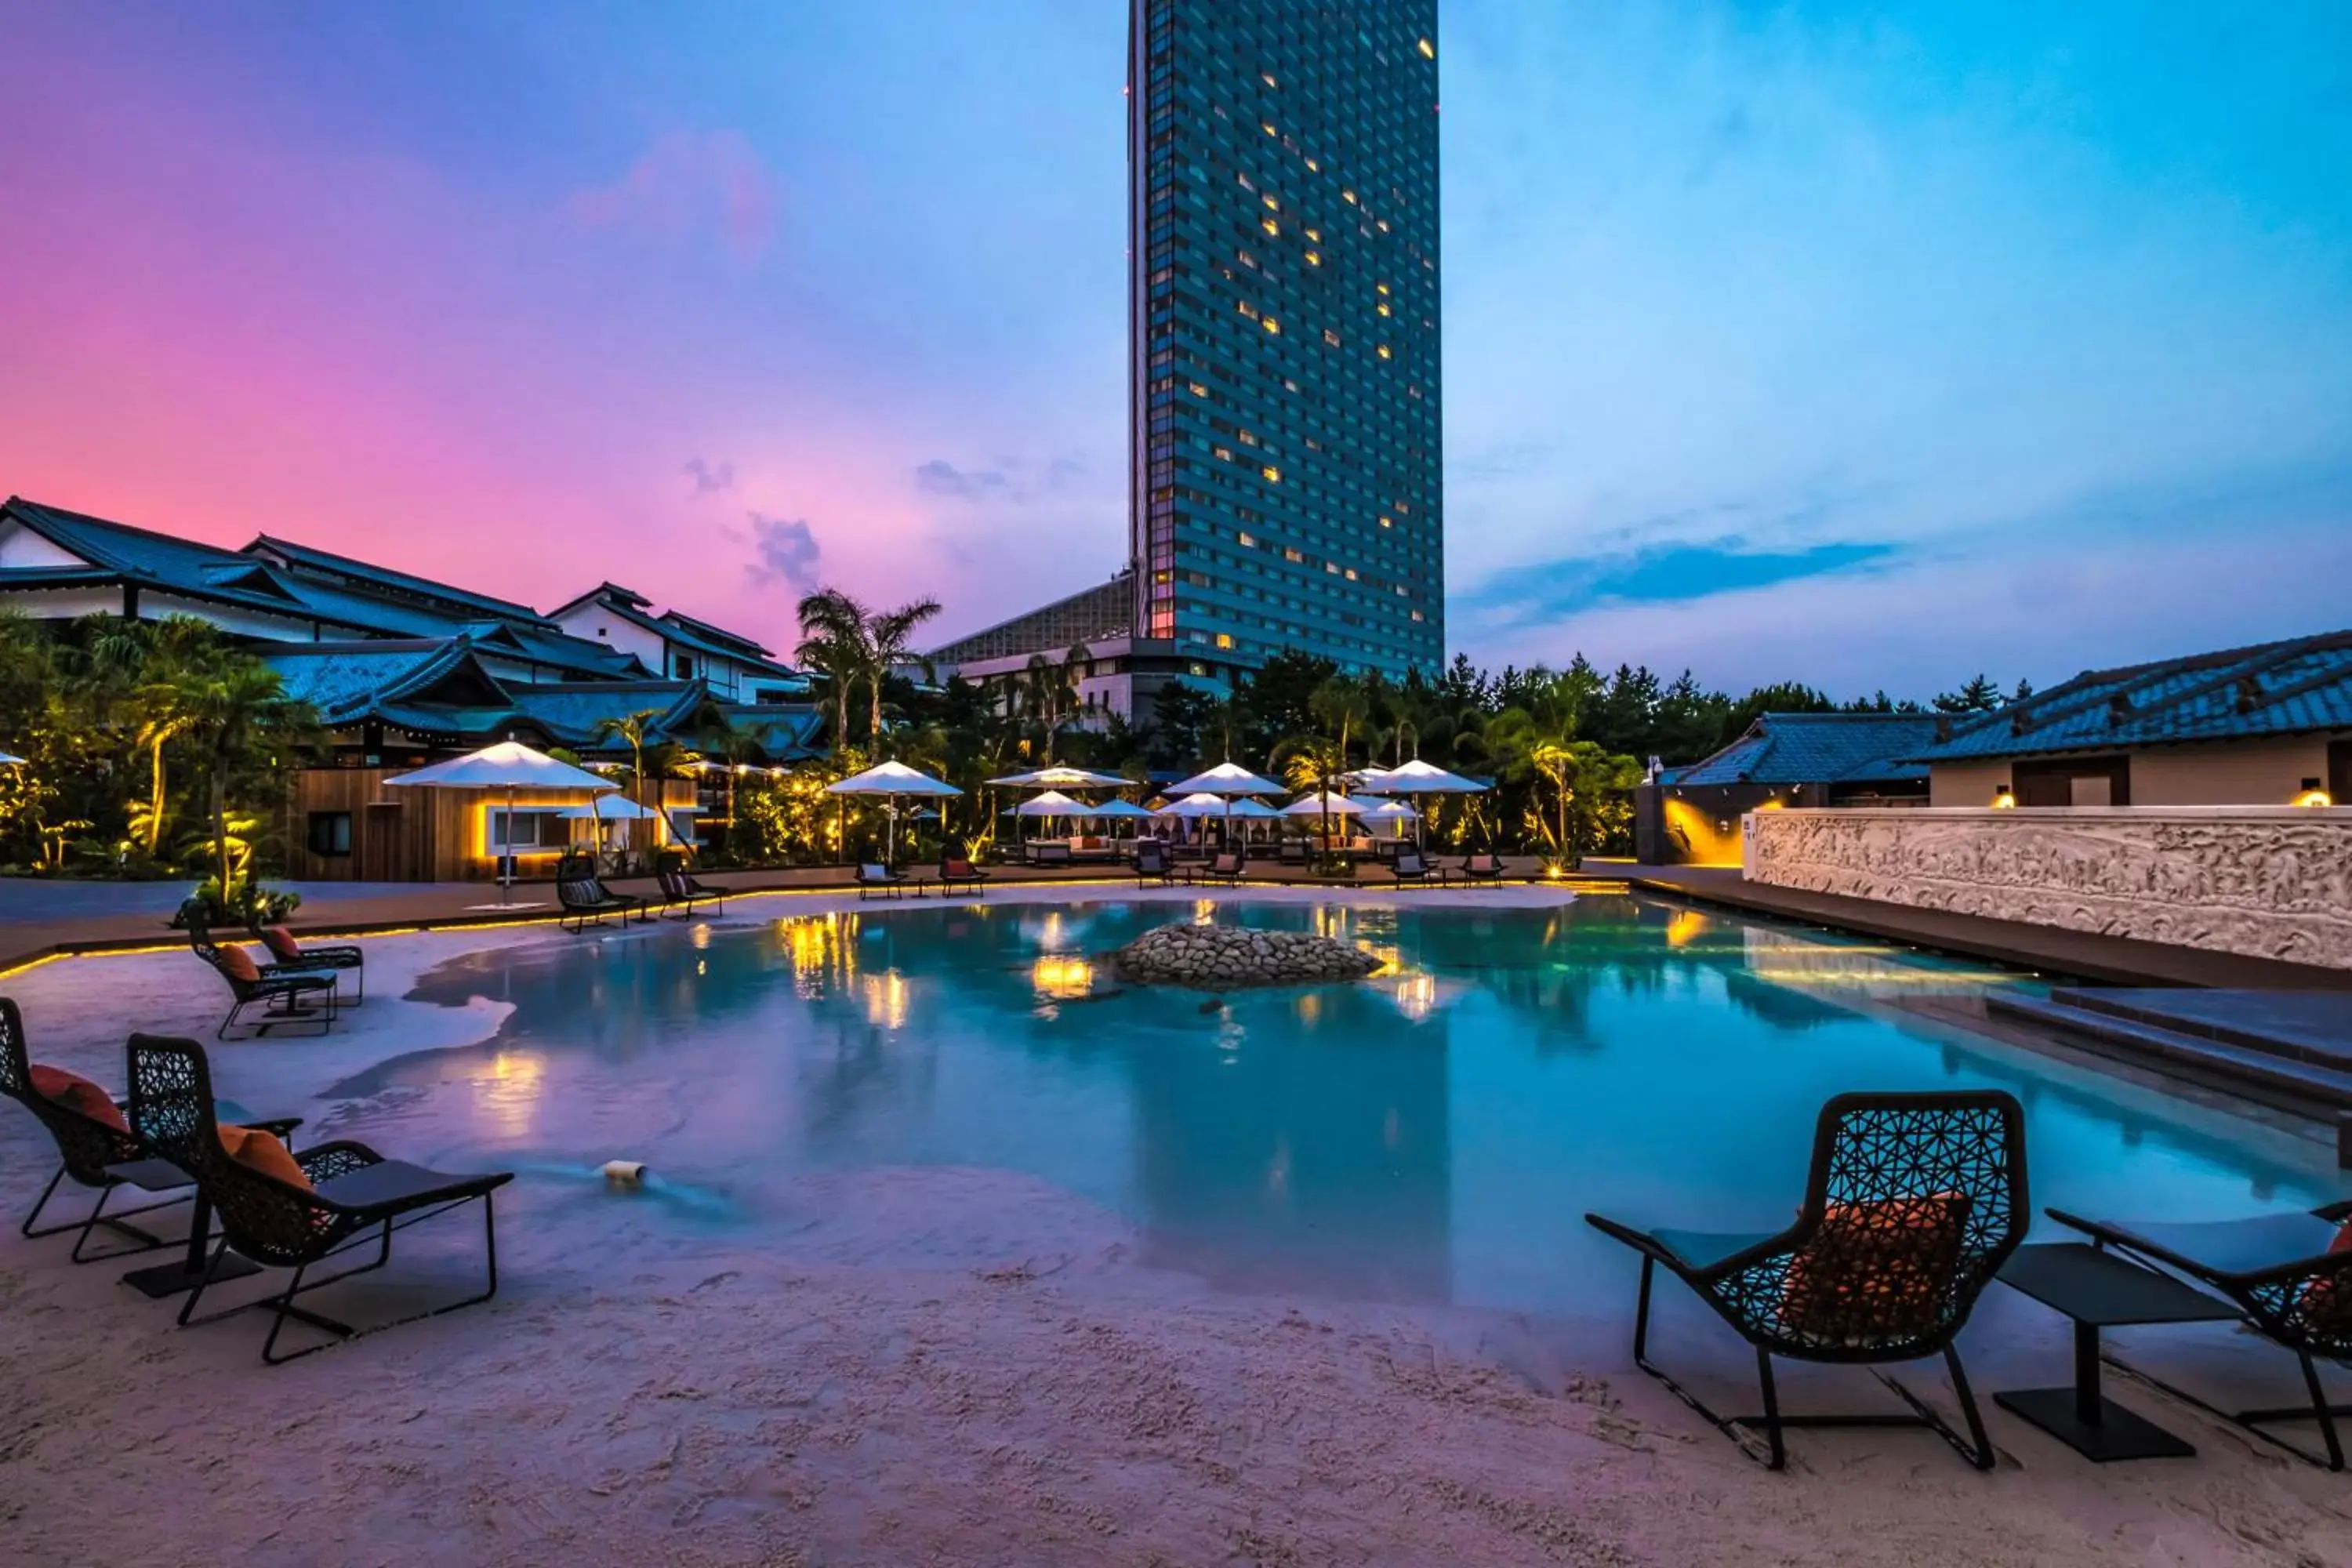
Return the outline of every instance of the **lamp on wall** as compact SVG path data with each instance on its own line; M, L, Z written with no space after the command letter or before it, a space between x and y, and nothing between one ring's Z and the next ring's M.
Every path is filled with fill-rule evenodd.
M1993 809L2014 809L2019 803L2011 784L2005 782L1997 785L1990 804Z
M2309 777L2302 780L2298 793L2294 801L2294 805L2307 807L2327 807L2334 804L2332 796L2323 785L2322 780L2316 777Z

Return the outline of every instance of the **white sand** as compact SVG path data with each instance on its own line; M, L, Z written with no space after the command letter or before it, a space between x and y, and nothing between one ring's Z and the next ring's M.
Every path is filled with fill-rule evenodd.
M1042 1183L1003 1172L923 1168L808 1178L795 1196L806 1227L754 1253L708 1241L593 1254L574 1227L506 1226L498 1301L266 1370L254 1317L185 1331L116 1281L123 1264L70 1267L64 1239L0 1244L0 1563L1594 1564L1755 1563L2352 1564L2352 1480L2300 1468L2140 1386L2118 1395L2200 1444L2196 1460L2095 1468L1985 1403L2004 1460L1983 1476L1921 1432L1798 1433L1791 1474L1767 1474L1628 1365L1623 1317L1601 1321L1226 1296L1141 1266L1121 1221ZM394 1052L483 1038L499 1013L396 1003L407 975L486 942L548 941L528 931L388 939L371 945L371 1003L331 1046L291 1040L215 1050L223 1090L272 1110ZM115 1079L127 1027L209 1035L214 994L181 954L60 963L0 983L26 1007L37 1056ZM462 1284L478 1258L478 1228L448 1220L413 1233L392 1269L320 1300L362 1318ZM2065 1376L2063 1326L1995 1292L1967 1343L1980 1391ZM1743 1348L1677 1303L1660 1346L1742 1407ZM29 1117L0 1114L0 1195L19 1214L50 1168ZM1861 1373L1795 1369L1783 1384L1790 1406L1893 1407ZM744 919L824 907L778 900L744 904ZM2241 1360L2275 1380L2282 1363L2250 1346ZM1917 1368L1912 1383L1950 1406L1940 1377Z

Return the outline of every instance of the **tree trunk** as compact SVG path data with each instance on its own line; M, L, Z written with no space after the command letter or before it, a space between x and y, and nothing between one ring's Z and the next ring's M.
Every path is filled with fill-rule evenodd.
M223 760L216 756L214 760L213 776L210 783L210 797L215 843L216 875L221 891L224 919L231 906L233 895L226 823L226 795Z
M164 742L159 737L152 749L151 816L148 831L148 852L152 857L159 852L163 814L166 802L166 777L163 752Z

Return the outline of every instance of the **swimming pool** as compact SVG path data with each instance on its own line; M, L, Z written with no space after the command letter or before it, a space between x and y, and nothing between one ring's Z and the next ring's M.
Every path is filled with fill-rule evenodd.
M1585 1208L1730 1230L1778 1228L1800 1196L1819 1103L1840 1089L1999 1086L2026 1101L2034 1204L2193 1218L2335 1197L2347 1190L2316 1146L2145 1086L1909 1015L1903 1001L2023 981L1887 947L1698 913L1633 896L1589 896L1551 910L1161 902L908 907L492 950L444 964L419 983L418 999L452 1005L486 995L516 1009L487 1045L399 1058L343 1085L449 1162L512 1164L521 1202L551 1211L605 1201L581 1175L615 1154L649 1162L668 1198L631 1221L646 1237L724 1236L737 1244L794 1224L782 1193L809 1173L908 1165L991 1166L1031 1174L1112 1209L1133 1225L1144 1262L1185 1270L1217 1287L1558 1311L1621 1307L1622 1257L1580 1223ZM1371 982L1229 994L1118 985L1095 960L1152 925L1190 919L1340 935L1391 961Z

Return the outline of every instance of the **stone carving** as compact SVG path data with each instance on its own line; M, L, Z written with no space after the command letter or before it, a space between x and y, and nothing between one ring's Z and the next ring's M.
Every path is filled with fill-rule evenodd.
M1123 977L1139 982L1173 984L1213 991L1254 985L1362 979L1380 967L1381 960L1349 943L1310 934L1188 924L1162 926L1141 935L1112 955L1113 965Z
M2352 809L2140 808L2050 810L1794 810L1748 815L1745 879L1760 883L2308 963L2352 969Z

